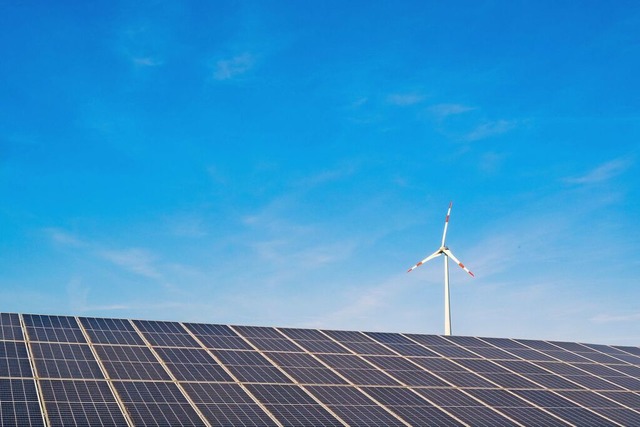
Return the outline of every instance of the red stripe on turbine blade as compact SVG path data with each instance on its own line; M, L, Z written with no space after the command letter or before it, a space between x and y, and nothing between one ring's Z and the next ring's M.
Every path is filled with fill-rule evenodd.
M421 262L420 262L415 266L417 267L423 264L422 260Z
M449 217L451 216L447 215L445 221L445 222L449 222Z
M459 266L464 269L466 267L461 263L459 263Z
M473 277L475 277L475 275L470 271L467 272Z

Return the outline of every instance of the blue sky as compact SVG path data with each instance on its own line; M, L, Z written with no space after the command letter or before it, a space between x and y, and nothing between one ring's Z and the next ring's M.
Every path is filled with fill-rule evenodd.
M431 333L443 333L442 259L437 259L407 275L406 269L438 248L448 202L454 202L447 244L476 275L474 280L459 269L451 270L453 332L462 335L532 338L637 345L640 341L640 150L640 6L635 1L597 2L542 1L252 2L222 1L208 2L3 2L0 18L0 286L1 311L259 325Z

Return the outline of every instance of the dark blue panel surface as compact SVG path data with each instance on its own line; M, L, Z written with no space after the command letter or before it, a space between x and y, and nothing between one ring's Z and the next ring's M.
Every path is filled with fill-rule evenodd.
M0 421L2 426L16 426L14 427L28 426L39 427L44 425L43 418L39 407L34 379L0 379Z
M205 424L187 401L174 383L168 382L124 382L116 381L114 384L124 403L135 425L172 426L204 426Z
M92 426L96 425L109 426L121 426L126 425L125 419L113 395L105 381L80 381L58 380L42 380L41 385L48 416L52 426Z

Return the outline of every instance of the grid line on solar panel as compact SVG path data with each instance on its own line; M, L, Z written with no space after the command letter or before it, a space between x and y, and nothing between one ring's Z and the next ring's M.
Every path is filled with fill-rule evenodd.
M443 380L454 386L464 388L473 388L496 387L496 384L491 382L477 374L470 372L451 372L445 371L443 372L437 372L436 375Z
M406 337L412 341L418 344L424 345L428 347L433 346L452 346L451 342L447 340L443 337L434 335L410 334L402 334Z
M522 344L515 341L509 338L502 338L482 337L481 340L494 346L498 348L510 350L511 349L527 349L527 347Z
M231 420L238 419L239 423L231 423L230 425L274 425L271 416L257 399L251 395L244 385L232 383L227 384L221 383L183 383L182 385L185 391L190 398L201 410L210 422L215 422L214 425L220 425L218 422L224 418L224 413L219 414L218 409L224 405L232 411ZM229 405L237 405L237 409L240 409L242 414L247 414L243 417ZM254 424L254 420L259 423Z
M600 415L619 424L619 425L630 426L637 424L640 416L640 413L634 411L629 409L623 408L592 408L591 410L599 415Z
M144 345L143 339L135 329L130 321L119 319L85 318L76 317L76 320L86 340L90 345L91 350L99 364L106 378L108 378L108 374L104 366L101 362L95 348L92 344L96 342L105 342L111 344Z
M369 332L365 332L364 334L369 337L380 343L385 344L415 344L414 342L398 333Z
M318 330L310 329L284 328L277 328L278 331L283 334L292 339L297 340L326 341L328 337Z
M246 338L263 338L278 339L282 339L283 337L275 328L269 327L243 326L237 326L235 325L230 327L239 335Z
M0 313L0 340L10 340L23 341L24 339L22 328L20 321L20 315L13 313Z
M436 353L423 346L415 344L387 344L386 346L392 350L396 353L404 356L427 357L441 357Z
M470 425L481 427L520 427L521 425L508 418L503 414L498 411L488 407L478 406L480 407L447 407L447 412L453 415L458 419Z
M523 397L548 411L557 415L570 422L580 425L615 425L613 422L607 423L603 418L587 408L581 406L551 391L525 390L513 390L516 394Z
M27 327L55 328L78 329L79 327L74 317L70 316L60 316L40 315L26 314L22 316Z
M339 344L329 340L324 341L314 340L297 340L295 341L307 351L313 353L336 354L352 354L352 351L344 347Z
M475 337L465 336L445 336L444 338L452 343L466 348L471 347L476 347L495 348L494 346L480 339Z
M292 342L284 338L277 339L267 338L263 338L247 337L246 339L257 349L261 351L278 351L298 352L300 353L305 351Z
M640 356L640 347L620 346L613 346L613 348L620 350L626 353L638 356Z
M476 354L461 347L450 345L448 346L426 346L427 348L441 357L458 358L462 358L479 359L483 357Z
M26 330L30 341L35 342L56 342L79 343L86 343L86 340L80 329L62 328L56 328L46 327L48 328L26 326Z
M38 399L35 383L33 379L0 379L0 421L2 426L44 426L44 422Z
M411 389L392 387L363 387L364 392L411 424L418 425L464 425L459 420L450 414L446 409L436 407L423 396L416 393Z
M623 365L627 363L626 361L602 353L596 352L579 352L578 355L589 360L590 362L594 362L606 364L614 364L614 365L618 364Z
M467 350L472 352L482 357L482 358L498 360L520 360L520 358L506 351L497 348L485 347L466 347Z
M85 344L47 343L34 342L30 344L32 352L33 362L39 377L44 378L80 378L103 379L104 375L89 346Z
M636 410L640 410L640 393L629 392L625 391L599 391L598 393L611 399L625 406Z
M41 386L47 414L51 425L69 425L86 426L93 425L116 426L127 425L127 421L106 381L90 381L84 380L80 381L62 380L41 380Z
M343 341L339 344L349 349L353 353L359 354L378 355L394 355L395 353L384 346L380 344L371 342L353 342Z
M85 329L90 330L122 331L132 332L136 332L132 325L128 320L124 319L101 318L83 317L78 318L79 322Z
M29 362L28 350L25 342L15 341L0 341L0 377L24 377L29 378L33 377L31 366Z
M226 367L239 381L247 383L276 383L280 384L293 383L294 381L275 367L263 366L231 366Z
M336 341L341 342L362 342L375 343L375 341L367 336L363 333L354 331L326 330L322 330L321 332L330 338Z
M327 407L310 394L304 388L293 385L271 385L249 384L246 387L277 419L285 425L344 425L333 416Z
M237 335L229 326L225 325L210 324L194 323L182 323L183 328L184 327L192 333L196 335L222 336L226 336L237 337Z
M205 350L199 349L171 348L158 347L154 350L161 358L174 376L180 381L234 381L226 372Z
M144 382L114 381L114 385L120 396L135 425L188 425L197 426L206 425L203 419L203 415L189 402L176 383L170 382Z

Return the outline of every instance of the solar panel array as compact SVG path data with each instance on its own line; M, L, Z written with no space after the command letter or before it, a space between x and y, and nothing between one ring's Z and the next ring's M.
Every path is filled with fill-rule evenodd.
M528 340L237 326L79 317L10 314L0 314L0 424L4 426L419 426L439 425L454 426L640 426L640 348Z

